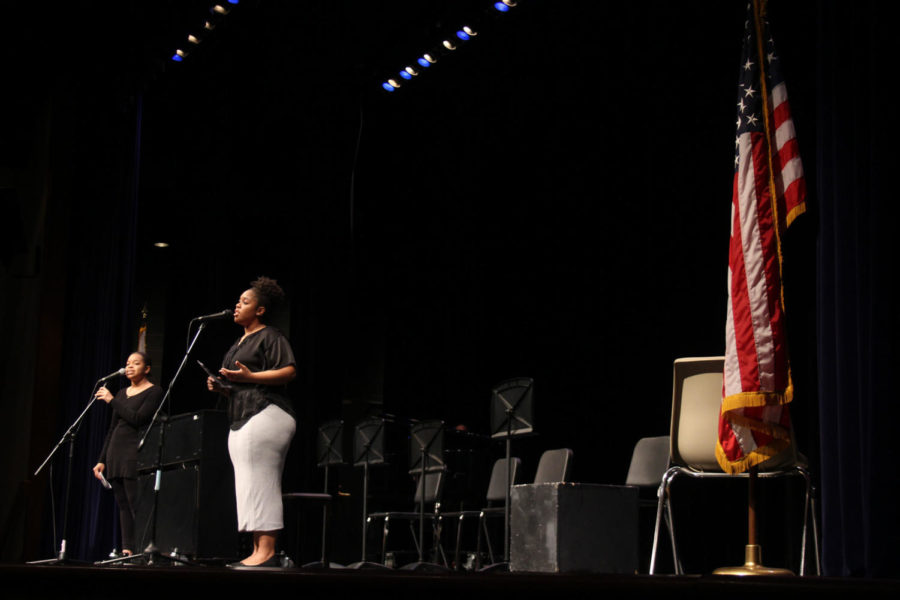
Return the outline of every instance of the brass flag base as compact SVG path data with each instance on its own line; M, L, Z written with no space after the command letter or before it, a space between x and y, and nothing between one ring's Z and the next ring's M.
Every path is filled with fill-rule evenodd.
M725 567L717 569L712 573L715 575L748 576L794 576L793 572L787 569L775 568L769 568L761 565L761 546L753 544L749 544L745 546L745 565L737 567Z

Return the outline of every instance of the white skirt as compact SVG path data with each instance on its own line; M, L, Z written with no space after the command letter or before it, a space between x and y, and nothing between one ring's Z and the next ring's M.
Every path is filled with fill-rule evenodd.
M229 431L228 448L234 468L238 526L239 531L273 531L283 529L282 478L285 460L296 426L294 418L278 406L271 404L250 419L239 429Z

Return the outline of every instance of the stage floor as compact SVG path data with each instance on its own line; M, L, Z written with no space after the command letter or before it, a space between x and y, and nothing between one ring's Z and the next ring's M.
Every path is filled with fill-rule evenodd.
M896 598L900 590L900 581L802 577L780 578L740 578L709 576L486 573L461 573L439 574L421 572L335 569L323 570L288 569L276 571L239 571L223 567L22 565L2 564L0 570L3 597L9 600L41 598L104 599L120 596L129 600L151 598L169 600L244 597L354 599L389 597L399 599L470 598L474 595L501 598L599 597L722 598L765 597L770 594L813 594L817 597Z

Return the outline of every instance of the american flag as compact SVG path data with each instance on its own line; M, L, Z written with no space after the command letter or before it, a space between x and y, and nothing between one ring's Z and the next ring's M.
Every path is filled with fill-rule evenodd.
M793 392L787 348L781 276L780 233L805 211L806 187L787 95L778 57L765 15L764 3L753 0L748 6L738 89L729 267L723 399L720 413L717 455L720 466L728 473L739 473L792 449L789 405Z

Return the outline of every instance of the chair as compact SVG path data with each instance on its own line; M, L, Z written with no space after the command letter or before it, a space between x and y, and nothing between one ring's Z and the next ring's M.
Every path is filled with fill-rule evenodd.
M679 358L674 362L673 393L670 438L669 467L659 481L657 511L649 573L654 575L660 529L663 518L667 519L671 538L673 561L676 574L683 572L678 556L674 522L672 517L670 487L673 480L679 476L706 479L741 477L747 478L748 474L733 475L723 472L716 459L715 452L718 435L718 422L723 384L724 357L701 357L697 358ZM805 483L801 548L800 575L806 574L807 525L811 522L817 576L821 572L818 545L818 535L810 474L804 466L795 461L791 464L774 470L758 472L759 477L801 476Z
M662 477L669 467L670 436L649 437L641 438L635 445L625 482L625 484L642 488L657 488ZM652 500L652 506L656 507L656 501Z
M573 450L566 448L543 451L539 461L534 480L534 484L560 482L567 482L570 474L573 455Z
M533 483L542 484L568 481L571 470L573 451L567 448L544 450L539 460ZM480 520L477 553L480 558L481 541L482 533L487 544L488 554L492 564L496 562L488 533L486 520L488 516L496 514L504 515L504 507L490 507L480 510L479 521ZM507 490L503 489L504 495Z
M503 515L503 504L506 499L506 488L508 480L507 469L507 458L502 458L495 461L492 468L486 495L487 507L477 510L465 510L442 513L440 519L449 519L454 518L458 519L456 540L454 552L454 564L458 570L460 564L459 560L464 520L469 517L477 517L479 521L477 552L476 556L480 556L480 543L482 520L487 514L494 514ZM521 459L512 456L509 461L511 468L509 478L514 484L519 483L521 472Z
M670 436L646 437L639 439L634 448L624 485L638 487L638 509L656 508L657 504L656 492L662 478L669 466L670 442ZM670 532L667 515L664 515L667 528Z
M420 544L425 543L417 536L416 525L422 515L418 509L422 501L422 493L421 476L419 470L414 470L409 473L416 481L416 488L413 500L414 510L410 511L398 511L378 512L369 514L366 521L366 528L374 521L379 519L383 520L381 552L381 561L384 565L387 552L387 542L390 531L390 525L392 521L408 521L411 535L418 555L423 554ZM435 544L445 565L447 561L437 541L437 529L440 516L440 500L445 479L445 470L441 469L425 473L425 486L424 501L426 506L432 505L432 511L425 510L424 518L431 523Z
M292 492L294 493L282 493L282 499L285 503L289 501L298 501L305 504L310 503L321 504L323 508L321 549L320 560L313 562L304 564L303 568L328 568L334 566L341 566L328 562L327 545L327 539L328 526L331 516L331 506L333 498L332 494L326 492L318 493ZM298 518L296 539L300 540L300 527ZM299 554L299 541L298 543L298 556Z

